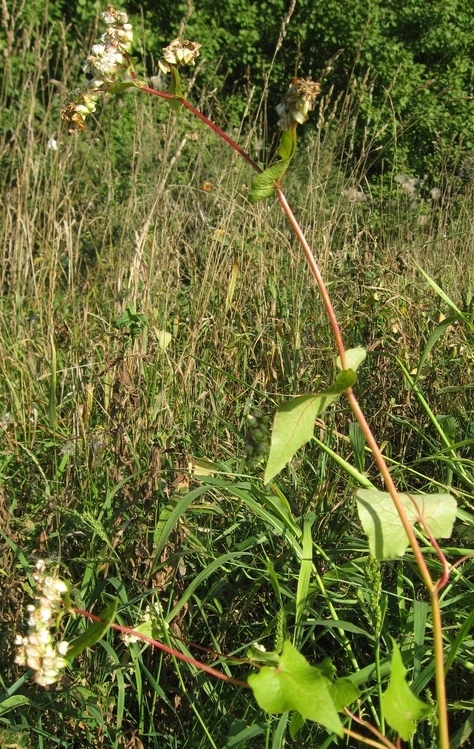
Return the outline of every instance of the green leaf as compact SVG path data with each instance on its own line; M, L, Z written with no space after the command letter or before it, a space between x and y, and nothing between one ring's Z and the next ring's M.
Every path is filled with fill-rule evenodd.
M119 81L121 82L114 83L111 87L107 89L107 93L111 94L115 94L120 93L125 90L133 87L140 88L140 83L133 81Z
M359 698L360 691L356 685L349 678L342 678L335 681L329 688L329 692L334 703L337 711L342 711L347 706Z
M397 643L393 640L393 652L391 664L391 675L389 685L382 697L382 705L386 721L400 736L404 741L408 741L416 730L416 722L428 716L433 708L420 700L414 695L405 679L407 671L404 665Z
M356 496L359 518L365 533L368 538L370 551L375 558L380 559L396 558L403 556L408 546L408 538L392 499L388 493L370 489L362 489L357 491ZM450 494L398 494L399 498L406 512L408 518L412 526L422 517L434 538L450 538L457 510L456 500Z
M276 651L271 651L261 650L256 644L252 644L248 649L246 653L246 658L260 665L271 665L275 666L278 665L280 656Z
M316 518L315 512L310 512L304 520L303 529L303 537L302 556L300 570L298 578L295 606L296 608L295 621L296 625L301 619L305 609L307 600L311 575L313 566L312 553L313 550L311 528Z
M283 161L289 161L293 156L295 152L296 148L296 127L292 127L287 130L283 131L280 142L278 150L279 155Z
M361 347L355 347L357 348L350 349L346 351L347 369L351 369L356 372L361 363L365 360L367 351ZM343 370L343 369L339 355L336 360L336 364L339 370Z
M261 173L253 177L251 181L251 185L249 193L249 202L254 203L272 196L275 190L275 185L282 177L286 171L289 165L288 161L279 161L266 169Z
M414 383L416 383L421 373L426 360L440 337L441 337L448 328L460 319L459 314L454 314L447 318L437 325L430 335L418 362L416 375L415 378Z
M160 626L160 622L156 621L156 619L150 620L148 619L133 627L130 633L131 637L135 634L145 636L157 640L163 639L165 635L166 625ZM137 640L142 648L146 649L150 644L138 638Z
M348 433L353 455L353 460L355 467L359 473L363 474L365 469L365 463L366 455L365 451L366 441L365 436L359 423L357 422L351 422L348 427Z
M20 707L32 705L31 701L28 697L21 695L14 695L2 700L0 703L0 715L4 715L10 711L16 709Z
M67 653L67 659L71 661L84 650L91 647L99 641L110 627L114 620L118 605L118 599L114 598L111 604L102 611L100 615L101 622L94 622L79 636L70 643Z
M416 262L415 265L421 273L425 278L429 284L446 304L448 304L455 313L459 318L464 319L465 317L459 308L455 304L451 299L443 290Z
M333 732L342 737L342 725L329 690L330 681L324 677L319 668L310 665L288 640L284 644L282 653L277 667L264 667L256 674L249 675L248 682L253 691L256 700L259 706L268 713L281 713L292 710L299 712L304 718L321 724L329 731Z
M170 64L171 80L168 89L168 93L184 98L184 93L182 89L181 80L180 76L176 67ZM181 102L174 100L168 100L168 104L173 111L178 112L180 111L182 107Z
M289 731L291 739L294 740L296 736L299 731L305 724L305 718L298 712L293 712L291 718L289 727Z
M311 440L313 436L315 419L348 388L356 382L356 374L351 370L345 370L339 374L334 384L320 393L301 396L283 404L276 413L272 433L269 455L264 478L265 483L270 482L284 467L292 458L299 448Z

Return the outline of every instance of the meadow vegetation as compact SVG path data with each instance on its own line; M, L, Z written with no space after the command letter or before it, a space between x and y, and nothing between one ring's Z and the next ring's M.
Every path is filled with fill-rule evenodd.
M3 207L0 217L0 530L2 593L0 632L0 746L161 748L328 747L335 741L320 726L308 722L294 741L288 736L288 716L264 714L247 690L211 678L164 652L124 639L111 629L53 689L40 688L14 662L14 645L32 589L31 571L37 557L52 560L69 583L74 607L98 613L117 596L119 624L134 626L148 619L152 635L240 680L248 676L248 648L257 641L273 651L275 640L298 629L299 648L312 663L329 657L339 673L357 673L366 715L377 725L379 695L374 662L387 681L393 635L402 649L413 691L428 703L434 701L432 628L427 597L412 554L373 566L357 515L348 463L377 483L377 469L345 400L339 400L317 424L316 437L267 488L262 476L273 412L283 400L328 386L335 377L335 350L325 314L304 257L276 201L248 203L251 168L189 112L175 113L163 102L130 89L106 102L80 135L70 137L59 116L68 91L75 87L92 30L79 39L60 22L59 4L45 15L4 13L4 69L1 88L0 185ZM357 394L401 492L446 490L458 499L458 514L452 538L442 544L453 569L441 596L452 749L469 745L474 734L473 659L474 429L474 195L471 180L474 152L467 142L453 143L447 159L437 150L433 174L406 172L399 166L427 164L391 138L385 165L373 165L374 145L353 87L337 92L326 86L285 180L285 190L326 278L347 346L367 348L367 358L358 373ZM260 97L229 91L231 136L263 166L274 156L276 139L263 140L273 116L267 88ZM214 67L203 79L206 61L188 81L187 97L210 116L225 121L226 90ZM304 614L295 624L295 601L301 568L299 531L311 512L313 565ZM438 747L435 714L421 723L411 746L426 749ZM83 618L68 619L65 636L70 641L85 628ZM430 568L437 575L439 561L425 549Z

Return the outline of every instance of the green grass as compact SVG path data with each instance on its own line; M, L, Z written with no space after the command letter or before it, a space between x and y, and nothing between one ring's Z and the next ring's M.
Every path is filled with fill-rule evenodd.
M203 677L196 669L140 644L126 646L115 631L83 656L57 689L39 690L13 662L13 636L24 629L30 570L37 556L52 559L71 584L75 606L97 612L117 595L120 623L134 626L149 612L161 638L237 678L245 679L250 667L237 661L255 640L272 649L282 622L312 663L331 658L341 674L358 672L367 713L376 721L379 699L374 675L374 644L378 638L383 678L387 677L391 635L397 637L410 665L414 688L426 701L433 692L431 634L424 593L411 556L381 566L382 592L377 604L385 613L377 638L371 616L373 580L367 570L368 552L354 511L354 483L331 450L378 482L371 457L348 427L352 418L343 402L318 425L318 441L301 451L272 488L263 488L261 470L246 464L247 414L254 406L271 415L281 399L328 385L334 375L334 349L322 309L303 258L275 203L248 204L249 169L200 125L169 113L165 105L131 93L109 103L81 137L69 137L60 124L61 88L51 87L42 107L41 57L35 77L26 84L19 71L13 86L19 97L2 102L14 115L0 142L1 183L0 342L0 502L3 600L0 639L0 743L5 746L70 747L280 747L286 732L286 717L264 715L247 691ZM356 389L401 490L451 489L463 510L446 551L452 563L472 551L474 431L471 406L474 381L471 292L474 284L473 192L468 189L435 204L422 196L409 201L394 181L389 195L371 195L362 171L347 173L345 158L349 120L330 126L322 115L309 126L288 183L288 194L326 277L348 345L364 345L369 352ZM453 732L472 729L472 560L455 569L442 598ZM452 308L419 271L420 266L465 314L452 322L429 351L416 384L413 379L429 337ZM303 522L309 511L316 513L311 531L314 567L302 564ZM146 318L136 337L114 323L129 306ZM325 732L310 724L298 735L300 747L330 746ZM434 727L424 722L413 746L435 747ZM189 467L202 457L214 462L213 477L199 477ZM86 626L80 618L68 622L66 636L70 640ZM348 189L363 186L367 201L351 202ZM79 69L77 58L65 70L66 81ZM252 150L252 138L242 131L237 137ZM165 351L161 344L164 329L173 337ZM213 108L204 91L201 106ZM55 134L58 151L46 145ZM210 649L201 654L190 642Z

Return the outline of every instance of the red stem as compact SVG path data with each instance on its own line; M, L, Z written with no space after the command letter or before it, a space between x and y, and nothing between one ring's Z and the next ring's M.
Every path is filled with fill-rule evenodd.
M249 685L245 682L228 676L207 665L168 646L163 643L127 627L122 626L111 622L110 627L118 631L135 637L181 660L194 666L199 669L208 673L216 678L244 688L249 688ZM107 623L99 617L82 609L74 608L69 609L75 613L96 622L102 622Z
M385 736L374 726L367 721L359 717L355 714L351 712L348 708L344 708L344 713L350 717L354 721L358 723L374 734L381 743L390 749L396 749L392 742ZM365 737L364 740L367 744L367 740Z
M435 638L436 662L438 666L436 670L436 680L438 703L438 712L440 719L440 740L443 748L449 747L449 739L446 718L446 700L443 661L441 617L439 608L438 591L447 581L446 574L449 570L445 557L437 544L432 544L443 564L443 575L437 584L433 582L414 532L398 495L397 490L377 442L374 437L351 388L348 388L347 395L350 405L372 451L385 483L395 505L408 538L422 577L431 597L433 614L433 630L439 634ZM321 294L334 336L341 363L342 369L347 369L347 358L339 326L326 286L308 243L279 185L275 184L276 193L284 211L302 247ZM138 86L147 93L163 98L178 101L227 143L259 174L263 171L250 156L231 138L183 97L158 91L140 83L132 69L131 73ZM220 673L217 677L232 681ZM158 647L166 648L160 643L156 643ZM399 737L396 746L401 746ZM174 654L185 659L181 654Z
M276 192L279 200L285 214L290 224L302 247L311 270L319 289L330 323L343 369L347 369L346 353L339 326L336 315L320 270L307 240L281 188L277 185Z
M217 125L208 118L183 97L154 89L141 83L136 75L132 72L132 76L137 83L140 89L149 94L162 98L179 102L195 116L202 121L222 139L232 147L253 169L259 173L263 171L244 149L243 149L228 135Z

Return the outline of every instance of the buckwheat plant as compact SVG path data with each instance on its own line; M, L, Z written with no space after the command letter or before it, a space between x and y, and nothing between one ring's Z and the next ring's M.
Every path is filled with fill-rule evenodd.
M68 586L64 581L45 573L46 565L43 560L39 560L32 575L36 585L36 595L33 604L27 605L29 631L25 637L18 635L15 641L17 652L15 661L18 665L28 667L34 671L34 681L41 686L47 686L53 684L58 680L60 673L67 665L66 655L70 644L64 640L56 640L51 631L56 628L63 609L63 600L68 591Z
M164 74L169 73L173 67L185 66L190 64L194 64L196 58L202 45L188 40L182 41L176 37L168 46L163 49L163 58L159 60L159 67Z
M292 127L294 123L303 124L306 120L311 109L313 109L316 98L321 92L320 83L313 81L309 78L303 79L293 78L289 88L276 110L280 118L277 124L284 131Z
M133 32L126 13L116 10L109 4L107 11L101 14L106 26L106 30L101 38L101 42L93 46L83 65L83 70L86 76L81 86L75 89L71 95L71 101L62 109L62 118L69 124L69 132L84 131L86 118L95 111L100 94L105 94L121 73L128 70L130 63L129 55L133 38Z
M256 173L252 180L249 195L250 203L276 197L301 246L319 290L335 342L339 373L332 384L321 392L298 397L280 407L275 417L264 481L267 485L285 466L300 447L313 438L315 420L323 414L328 405L341 397L346 397L378 467L385 491L378 490L366 477L347 464L347 471L362 487L356 494L360 522L368 541L371 556L376 560L401 558L409 546L430 600L440 749L449 749L440 592L447 583L451 569L436 539L450 537L456 513L456 502L449 494L419 495L399 494L381 451L360 407L353 389L357 379L357 370L366 355L363 349L346 350L337 318L325 283L310 246L282 190L282 180L296 151L297 127L305 122L321 91L320 83L309 78L293 78L277 109L281 134L277 160L264 170L229 136L191 104L184 95L178 68L194 63L201 46L193 41L174 39L164 50L158 67L171 78L167 91L152 89L136 75L130 53L133 34L127 15L109 5L102 17L107 25L100 44L94 45L83 66L86 78L61 112L72 134L84 130L86 119L95 109L99 97L116 93L133 86L150 95L165 99L176 113L185 108L204 123L243 158ZM389 684L382 694L382 675L377 667L380 714L377 727L347 708L359 698L359 689L347 678L333 680L327 668L310 665L289 639L271 653L261 653L254 648L249 658L259 671L250 675L246 684L235 680L141 635L143 639L195 665L214 676L240 686L250 686L260 707L270 713L294 712L289 731L293 738L306 720L318 722L333 734L352 738L374 747L394 749L413 737L417 722L428 715L431 708L414 695L406 680L406 669L394 639ZM49 631L63 588L43 581L41 566L36 573L42 592L37 604L30 611L31 634L26 638L19 638L20 652L16 662L34 666L39 683L51 683L64 663L66 642L54 647ZM303 520L301 568L296 599L295 622L299 622L304 611L311 574L318 580L318 572L310 563L313 551L311 531L312 519ZM436 557L441 571L439 579L432 578L426 559L429 553ZM100 618L75 610L96 621L110 620L111 612ZM383 732L386 723L396 736L395 743ZM351 727L360 724L370 736L360 734ZM380 620L373 622L378 636ZM379 587L373 594L379 602ZM422 537L423 552L417 534ZM344 725L338 713L344 713Z
M164 651L185 662L189 663L216 678L246 688L246 683L230 677L211 667L156 640L151 635L153 620L164 632L168 628L163 619L161 606L158 602L152 610L147 608L144 619L135 629L117 624L113 622L117 609L117 600L113 600L111 604L98 616L87 611L72 607L67 583L58 577L46 573L47 562L39 559L32 574L35 584L35 603L27 605L29 630L26 636L16 635L15 642L17 653L14 663L34 670L33 680L41 686L47 687L57 682L63 669L72 665L74 660L80 653L96 644L110 627L119 632L123 641L127 644L140 640ZM59 623L68 615L84 617L93 623L88 628L70 642L60 639L58 632Z

